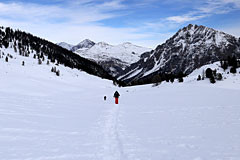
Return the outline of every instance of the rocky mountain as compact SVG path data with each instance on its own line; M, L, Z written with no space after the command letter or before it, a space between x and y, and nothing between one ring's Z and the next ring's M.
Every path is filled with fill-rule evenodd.
M118 45L111 45L107 43L103 42L96 43L90 40L86 39L75 46L68 44L64 42L58 43L58 45L71 51L72 51L81 56L97 63L100 65L113 76L116 76L121 74L125 68L136 62L141 58L142 54L151 50L150 48L147 48L135 45L128 42L123 43Z
M225 59L229 56L235 55L236 57L240 58L240 39L220 31L218 31L208 27L189 24L189 25L181 29L173 36L161 45L157 46L156 49L144 54L140 60L124 70L124 73L120 74L118 79L125 82L129 85L140 84L152 83L156 78L160 81L165 79L166 75L170 74L175 76L182 75L186 75L190 74L193 70L202 66L208 64L221 60Z
M65 42L61 42L56 44L60 46L63 48L68 49L66 50L70 50L75 46L70 44L69 44Z
M66 49L74 52L80 49L83 50L88 49L95 45L95 42L92 41L88 39L86 39L82 41L78 44L76 45L69 44L65 42L61 42L56 44Z
M84 40L75 46L72 47L71 50L72 51L74 52L78 50L85 50L90 48L95 45L95 42L92 41L88 39L86 39Z
M95 44L95 45L88 49L79 49L74 52L78 54L81 56L96 62L99 64L112 75L115 76L121 73L127 67L136 62L140 59L142 53L146 52L151 50L152 49L142 47L135 45L132 44L128 42L122 44L116 45L111 45L104 42L100 42Z
M45 61L49 61L57 65L63 65L67 67L74 68L88 73L94 75L104 78L108 79L115 80L112 76L107 73L103 68L94 62L84 58L72 52L53 43L32 35L28 33L17 30L12 30L14 29L8 28L0 27L0 58L5 56L7 62L8 58L14 57L7 51L10 50L16 54L26 57L36 59L40 64Z

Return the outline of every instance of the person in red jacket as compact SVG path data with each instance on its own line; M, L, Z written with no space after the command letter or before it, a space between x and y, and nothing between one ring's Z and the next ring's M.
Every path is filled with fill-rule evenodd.
M118 100L120 95L116 90L115 94L114 92L115 104L118 104Z

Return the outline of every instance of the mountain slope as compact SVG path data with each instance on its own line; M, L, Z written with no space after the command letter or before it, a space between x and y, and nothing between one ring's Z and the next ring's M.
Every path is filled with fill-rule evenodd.
M56 62L56 64L62 64L66 66L71 68L75 68L100 77L109 79L113 79L102 67L93 62L81 57L78 55L61 47L57 45L42 39L34 36L28 33L23 32L18 30L14 31L14 29L1 27L0 30L0 49L13 49L15 53L21 55L21 56L38 58L39 61L43 61L47 58L48 60L52 62ZM8 53L2 53L6 55Z
M96 62L99 64L106 70L114 76L115 76L119 74L127 67L131 64L138 61L139 60L142 53L146 52L151 50L151 49L138 46L132 44L128 42L122 44L116 45L112 45L102 42L100 42L88 49L81 49L74 51L81 56Z
M88 39L86 39L82 41L78 44L76 45L69 44L65 42L61 42L56 44L60 46L63 48L67 49L67 50L75 52L76 51L80 49L81 50L89 49L90 48L95 45L95 42L92 41Z
M68 49L66 50L71 50L73 46L74 48L74 45L69 44L65 42L61 42L56 44L60 46L63 48Z
M75 46L72 47L71 50L72 51L74 52L80 49L81 50L89 49L90 48L95 45L95 42L92 41L88 39L86 39L84 40Z
M139 61L133 64L125 70L123 74L118 78L123 81L129 84L138 84L151 83L152 78L157 75L168 74L179 75L177 74L183 73L187 75L191 73L195 69L203 65L215 62L220 60L225 59L229 56L234 55L239 58L240 56L240 40L228 34L203 26L192 25L190 24L177 32L174 36L161 45L157 46L157 48L151 52L147 53L148 56L139 60Z

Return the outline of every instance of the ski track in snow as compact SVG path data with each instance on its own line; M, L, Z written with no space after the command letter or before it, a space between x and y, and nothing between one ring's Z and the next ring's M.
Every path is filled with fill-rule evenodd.
M103 139L103 143L100 149L99 157L100 156L101 158L99 159L108 160L129 160L124 152L123 144L122 143L120 129L119 130L120 125L120 121L119 117L120 111L120 106L118 105L113 105L115 106L109 105L108 107L108 111L106 111L104 117L102 117L102 121L101 119L99 123L99 128L102 128L102 131L100 137L104 138Z

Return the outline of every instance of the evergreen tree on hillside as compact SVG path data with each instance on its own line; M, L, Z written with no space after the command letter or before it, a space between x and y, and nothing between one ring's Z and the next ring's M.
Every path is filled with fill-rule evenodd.
M58 69L56 72L57 77L58 76L60 76L60 71Z
M211 68L207 68L206 71L206 78L210 78L213 77L213 72Z
M202 80L201 79L201 76L199 74L197 80L198 81Z
M231 73L235 74L237 72L235 67L231 67L230 72Z
M184 81L183 78L184 77L179 77L178 80L180 83Z
M229 66L235 67L236 69L237 65L237 61L236 56L231 56L233 57L228 56L228 62Z
M216 79L219 81L223 80L222 79L222 74L221 73L217 73Z
M41 65L42 63L42 61L39 57L38 62L38 64Z
M224 60L222 67L224 70L225 71L228 67L228 63L225 61Z
M173 83L175 78L174 77L171 73L170 78L170 82Z
M210 78L210 82L214 84L215 83L216 83L215 79L216 78L212 77Z

